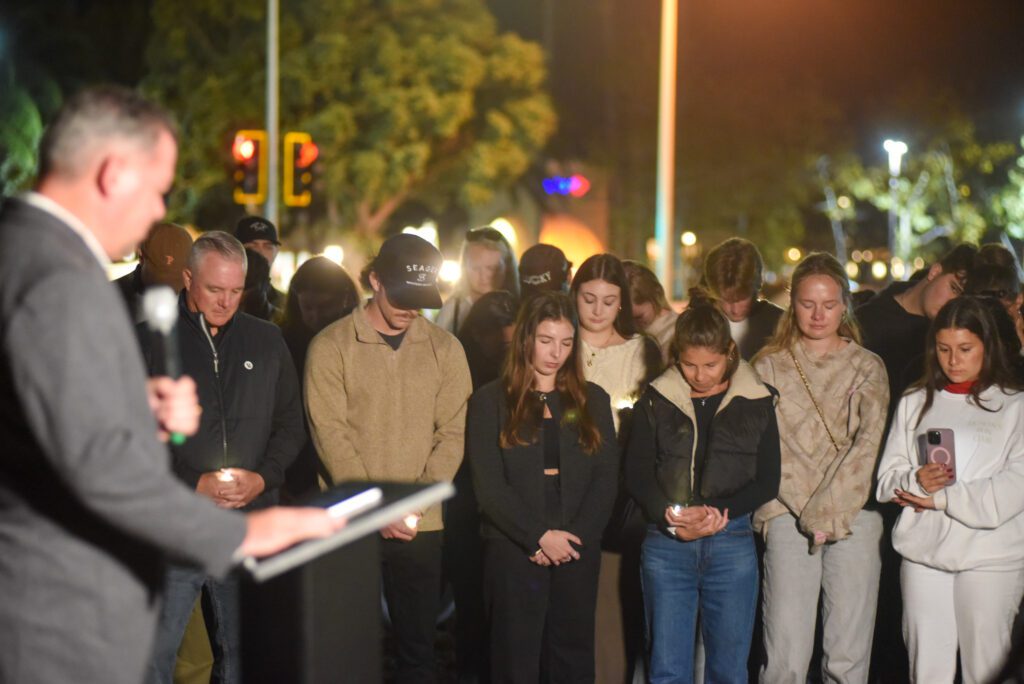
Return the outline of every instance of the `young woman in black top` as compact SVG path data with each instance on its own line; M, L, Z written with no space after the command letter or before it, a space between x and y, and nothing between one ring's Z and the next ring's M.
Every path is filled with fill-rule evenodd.
M780 443L774 408L776 394L738 354L726 317L712 301L695 299L676 322L676 334L671 349L674 365L654 380L636 405L626 462L626 486L645 512L650 524L642 547L641 568L650 655L649 682L693 681L695 632L698 611L706 653L705 682L747 682L747 662L752 634L758 588L758 571L750 513L777 495L780 476Z
M501 378L481 388L470 399L467 420L467 453L483 518L485 594L491 619L492 674L494 682L590 682L594 680L594 613L600 557L600 541L617 489L618 455L609 397L603 390L583 379L577 352L579 335L572 301L564 294L551 292L538 295L523 306L518 317L509 356Z

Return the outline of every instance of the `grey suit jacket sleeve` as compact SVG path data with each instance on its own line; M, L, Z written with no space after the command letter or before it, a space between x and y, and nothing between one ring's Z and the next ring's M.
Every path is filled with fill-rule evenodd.
M73 270L48 276L28 289L4 333L13 371L14 387L31 429L54 472L81 503L114 526L173 555L197 564L212 574L221 575L230 570L233 554L244 538L246 522L241 515L217 508L188 490L170 472L168 450L156 440L156 423L149 411L142 362L128 320L114 291L98 271L93 278Z

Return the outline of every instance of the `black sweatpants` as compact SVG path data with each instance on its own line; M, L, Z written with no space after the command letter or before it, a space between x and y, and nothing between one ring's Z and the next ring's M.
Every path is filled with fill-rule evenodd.
M420 531L412 541L382 540L381 547L382 584L396 642L398 666L396 682L434 682L436 678L434 649L436 633L436 622L440 608L442 543L443 531L425 532Z
M492 684L500 682L532 684L540 681L557 682L592 682L594 678L594 619L601 548L596 544L580 550L580 560L557 566L543 567L532 563L521 547L505 539L486 539L484 545L485 596L491 621Z

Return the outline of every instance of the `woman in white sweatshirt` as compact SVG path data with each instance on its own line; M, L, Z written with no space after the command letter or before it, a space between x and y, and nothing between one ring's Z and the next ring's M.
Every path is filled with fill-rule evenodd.
M1024 590L1024 398L1013 379L991 313L974 297L959 297L943 307L933 321L927 341L925 376L900 400L880 466L876 496L882 502L893 501L905 507L893 531L893 547L902 555L901 584L904 606L903 631L909 654L912 682L932 684L954 681L958 647L964 683L987 682L997 675L1010 649L1010 633ZM939 462L924 465L927 443L937 441L939 429L953 429L955 467Z

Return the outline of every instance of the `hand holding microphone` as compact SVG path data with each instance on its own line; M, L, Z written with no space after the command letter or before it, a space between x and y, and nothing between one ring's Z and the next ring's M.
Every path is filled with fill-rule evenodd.
M142 305L151 337L154 363L154 376L146 383L150 406L161 428L161 439L177 445L184 443L186 437L198 431L200 411L195 385L191 378L181 376L180 352L177 344L176 325L178 314L178 300L172 289L165 286L151 287L144 293Z

